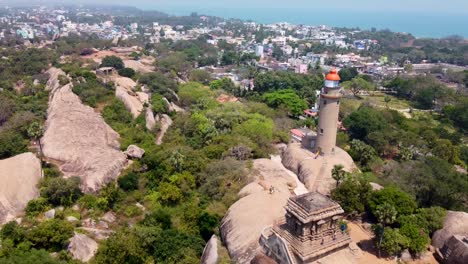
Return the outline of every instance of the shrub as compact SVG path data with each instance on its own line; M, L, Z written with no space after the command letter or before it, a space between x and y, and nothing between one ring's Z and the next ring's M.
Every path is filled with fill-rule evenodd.
M137 173L133 172L130 172L125 175L121 177L118 179L118 183L119 187L125 191L129 191L134 190L138 188L138 183L139 177Z
M132 78L136 74L135 70L134 70L131 68L125 67L127 68L125 68L118 70L119 75L123 76L124 77Z
M29 201L25 209L26 215L30 217L34 217L41 213L45 211L48 206L48 200L42 197L38 197L40 198L34 199Z
M107 56L103 58L100 68L101 67L112 67L116 69L117 70L123 69L125 66L121 58L120 58L116 56Z
M26 140L18 133L14 131L4 131L0 132L0 159L3 159L8 158L27 151L27 140Z
M72 205L76 200L78 200L82 193L79 187L80 183L80 178L76 177L73 177L69 179L59 178L48 178L43 181L40 190L41 196L48 200L52 205L59 206L59 205L68 206Z
M162 208L160 208L155 211L145 216L144 220L141 223L142 225L150 227L154 227L158 226L162 228L163 229L169 229L172 227L171 214L167 211L169 210Z
M413 213L417 207L417 203L413 197L407 193L402 191L395 187L387 187L383 189L372 193L369 199L369 207L371 211L374 216L378 206L387 203L393 206L397 210L398 216L404 215L408 215Z
M65 247L69 239L73 234L73 226L69 222L61 220L56 219L52 219L40 223L38 226L32 228L27 234L27 238L32 242L35 247L42 248L53 251L59 251Z

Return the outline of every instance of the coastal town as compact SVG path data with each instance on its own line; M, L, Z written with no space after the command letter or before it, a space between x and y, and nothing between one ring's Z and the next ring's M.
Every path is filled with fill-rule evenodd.
M0 263L48 263L53 264L104 263L233 263L268 264L467 263L468 253L468 39L458 36L439 38L418 38L409 33L372 28L368 29L286 23L266 23L192 13L183 17L126 6L39 4L0 7Z

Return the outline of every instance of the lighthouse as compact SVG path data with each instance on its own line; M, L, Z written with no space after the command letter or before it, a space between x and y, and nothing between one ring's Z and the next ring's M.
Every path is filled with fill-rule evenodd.
M316 152L320 153L320 155L329 155L335 153L337 129L340 101L342 97L342 91L339 84L340 78L336 70L332 69L326 76L323 88L320 95L319 112L319 119L317 129L317 135L314 148Z

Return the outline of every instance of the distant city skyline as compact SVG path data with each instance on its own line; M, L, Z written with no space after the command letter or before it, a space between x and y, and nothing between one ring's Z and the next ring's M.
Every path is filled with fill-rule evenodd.
M140 0L7 0L0 0L0 4L21 6L58 3L65 4L118 5L136 7L143 10L156 10L172 15L188 15L193 12L205 15L211 15L226 18L236 18L264 23L287 22L298 24L317 25L326 25L338 27L358 27L364 29L389 29L395 31L411 33L417 37L444 37L452 35L460 35L468 39L468 0L450 0L446 1L434 0L356 0L352 1L346 0L335 0L331 2L326 2L322 0L291 0L287 1L269 0Z
M238 0L234 1L230 0L131 0L51 0L0 0L0 3L20 4L49 3L93 4L114 4L141 7L145 8L150 7L165 9L173 9L179 7L186 9L191 8L195 9L202 8L220 8L224 7L229 8L297 8L301 7L310 9L317 8L321 9L359 11L376 11L399 12L414 12L423 13L430 12L445 13L468 14L468 0L451 0L447 1L433 0L357 0L350 1L348 0L335 0L330 2L321 0L291 0L287 1L269 0Z

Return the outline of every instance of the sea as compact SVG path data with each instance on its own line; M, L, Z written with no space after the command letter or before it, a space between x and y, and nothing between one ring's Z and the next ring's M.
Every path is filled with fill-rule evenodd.
M456 14L451 14L429 13L421 11L395 12L379 12L365 11L360 12L344 10L332 10L308 8L248 8L244 7L232 8L189 6L167 7L147 4L138 7L145 10L158 10L173 15L188 15L195 11L199 14L218 16L225 18L236 18L263 23L287 22L296 24L315 25L325 25L337 27L358 27L361 29L388 29L397 32L401 32L410 33L416 37L421 38L441 38L456 35L461 36L468 39L468 12Z

